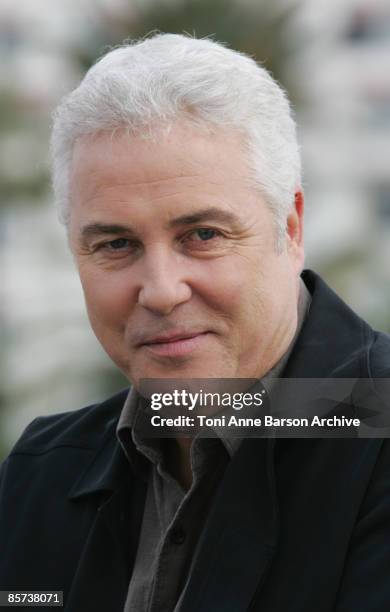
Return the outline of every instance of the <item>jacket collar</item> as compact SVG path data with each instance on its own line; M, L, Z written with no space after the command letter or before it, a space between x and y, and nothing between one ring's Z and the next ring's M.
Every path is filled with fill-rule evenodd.
M68 498L72 500L78 499L84 496L100 492L109 494L119 488L124 481L129 478L131 474L128 461L116 437L115 432L118 419L129 390L125 389L92 409L96 411L95 419L101 421L109 415L108 425L103 441L95 451L85 470L69 491Z
M306 270L301 274L304 281L311 294L312 298L309 312L290 357L284 374L284 378L344 378L369 377L368 358L369 348L373 341L374 335L372 329L341 300L319 276L310 270Z

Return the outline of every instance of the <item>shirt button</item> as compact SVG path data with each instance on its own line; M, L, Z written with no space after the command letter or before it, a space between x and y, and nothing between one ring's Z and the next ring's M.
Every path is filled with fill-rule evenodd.
M171 542L177 545L180 545L184 543L186 536L185 532L184 531L181 527L176 527L178 528L174 528L171 532L170 537Z

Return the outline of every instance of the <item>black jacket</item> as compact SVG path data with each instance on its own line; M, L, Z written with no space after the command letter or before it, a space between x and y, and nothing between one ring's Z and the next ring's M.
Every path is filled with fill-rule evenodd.
M246 439L229 464L213 500L194 567L183 600L182 612L364 612L390 612L390 446L387 439L317 439ZM34 419L2 466L0 477L0 590L63 590L65 612L122 612L136 552L145 495L145 483L134 476L115 436L116 424L126 396L126 390L103 403L72 412ZM390 377L390 337L374 331L356 315L314 274L306 271L304 279L313 296L310 311L286 368L287 377Z

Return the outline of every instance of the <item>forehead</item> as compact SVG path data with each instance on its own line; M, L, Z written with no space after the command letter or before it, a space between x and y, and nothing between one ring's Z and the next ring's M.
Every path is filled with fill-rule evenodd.
M160 129L147 138L128 134L124 129L111 134L106 132L80 138L75 145L71 169L71 217L76 210L78 217L93 214L103 215L122 214L184 214L206 204L226 208L236 208L237 213L246 214L245 210L249 205L258 208L259 193L252 188L242 139L238 134L221 130L207 133L189 125L177 124L169 129Z
M115 162L131 168L135 179L146 171L157 171L162 174L180 173L180 169L195 173L207 169L215 175L227 173L237 178L242 178L249 174L247 161L244 151L243 137L236 132L218 129L207 131L185 123L177 123L171 126L157 128L145 134L132 135L125 129L119 129L112 132L101 132L81 137L76 141L73 152L71 168L72 174L82 163L86 168L89 164L92 171L97 168L101 171L110 170L109 160L115 157Z

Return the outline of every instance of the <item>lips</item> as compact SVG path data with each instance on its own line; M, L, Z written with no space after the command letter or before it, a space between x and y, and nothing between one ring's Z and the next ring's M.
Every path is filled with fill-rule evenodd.
M168 343L175 342L188 339L193 338L205 332L194 331L190 332L173 331L154 336L148 338L140 344L148 345Z
M183 330L171 330L160 334L147 336L139 344L139 346L158 356L175 357L183 356L193 351L202 345L211 333L207 331Z

